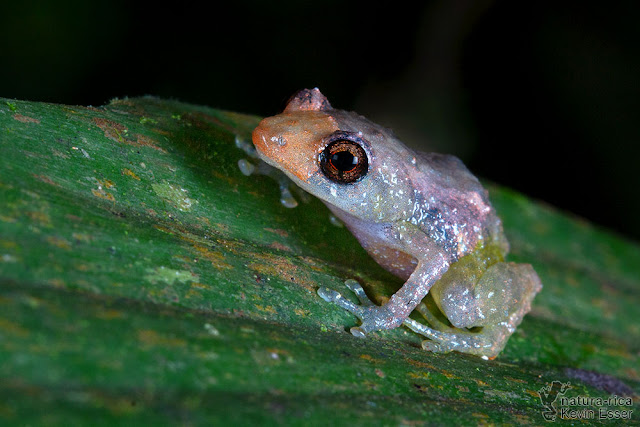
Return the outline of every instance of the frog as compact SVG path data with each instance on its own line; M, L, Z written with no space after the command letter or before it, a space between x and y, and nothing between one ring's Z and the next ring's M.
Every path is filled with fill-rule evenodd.
M357 113L334 108L318 88L300 90L291 97L280 114L263 119L253 131L252 140L257 156L267 164L281 171L299 187L322 201L333 215L340 220L379 265L404 281L401 287L380 306L370 299L359 282L349 279L344 282L358 303L337 291L324 286L318 288L317 293L322 299L350 312L360 320L360 324L349 329L354 336L363 338L372 332L393 329L403 325L423 338L421 348L437 353L455 351L492 359L498 355L530 309L535 296L543 287L532 265L505 261L510 248L501 221L489 200L488 191L457 157L445 154L420 152L409 148L389 129L378 125Z

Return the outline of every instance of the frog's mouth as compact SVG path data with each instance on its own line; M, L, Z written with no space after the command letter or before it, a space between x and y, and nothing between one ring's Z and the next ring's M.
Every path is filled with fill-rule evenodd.
M252 140L260 156L265 162L302 181L306 182L319 171L318 158L319 153L324 149L323 139L338 129L337 124L333 118L327 113L315 111L302 111L298 112L284 113L279 115L263 119L253 131Z

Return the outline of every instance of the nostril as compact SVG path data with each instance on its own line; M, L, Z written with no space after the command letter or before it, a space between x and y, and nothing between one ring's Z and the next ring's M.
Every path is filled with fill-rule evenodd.
M277 135L279 136L274 136L270 138L271 141L278 144L280 146L285 146L287 142L285 138L281 135Z

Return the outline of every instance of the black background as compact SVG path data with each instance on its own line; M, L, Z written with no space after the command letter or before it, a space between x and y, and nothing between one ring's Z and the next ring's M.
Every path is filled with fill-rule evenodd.
M410 7L403 2L319 1L168 3L75 0L2 2L0 6L0 97L100 106L113 98L149 94L258 115L275 115L295 89L318 86L336 108L354 110L392 129L410 146L459 155L474 173L579 215L637 240L640 236L640 210L638 168L640 135L639 88L640 1L539 1L535 2L466 0L425 1Z

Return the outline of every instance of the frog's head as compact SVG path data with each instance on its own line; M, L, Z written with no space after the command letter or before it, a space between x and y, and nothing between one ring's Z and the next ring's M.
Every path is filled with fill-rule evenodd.
M283 113L263 119L253 132L253 142L261 158L269 164L283 171L300 187L319 198L332 207L340 209L363 219L378 221L391 221L409 216L414 203L414 194L409 170L415 166L415 155L396 139L391 132L354 113L333 109L324 95L315 88L301 90L290 99Z

